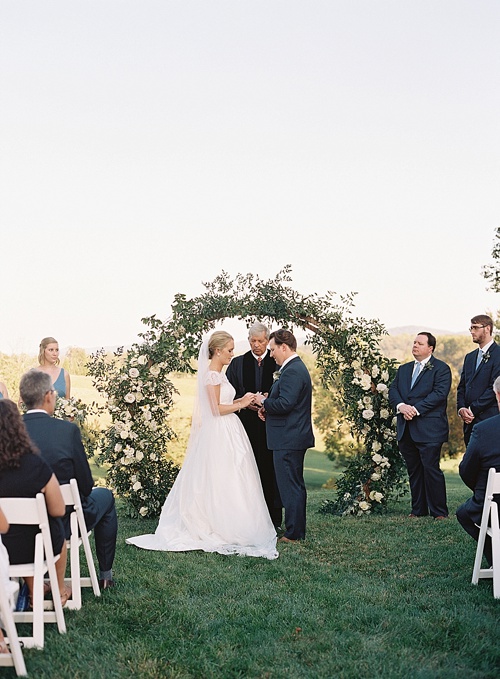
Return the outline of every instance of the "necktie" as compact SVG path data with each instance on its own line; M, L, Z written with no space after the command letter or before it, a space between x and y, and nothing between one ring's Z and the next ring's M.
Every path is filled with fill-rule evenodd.
M416 362L413 372L411 383L411 389L414 385L414 384L420 373L421 368L421 364L420 362Z
M478 349L478 353L476 365L476 371L481 363L483 357L483 353L481 349Z
M258 357L258 366L260 369L262 362L262 357Z

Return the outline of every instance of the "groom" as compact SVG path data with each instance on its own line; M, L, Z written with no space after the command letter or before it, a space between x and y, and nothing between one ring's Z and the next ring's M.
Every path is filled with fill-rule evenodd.
M304 457L307 449L314 445L311 417L312 385L308 370L296 352L297 342L293 334L287 330L281 329L270 334L270 352L280 369L275 375L275 380L267 397L258 394L255 401L261 406L260 415L266 422L267 441L269 449L273 450L274 465L278 487L285 511L285 535L278 540L284 542L296 542L305 538L306 526L306 490L303 475Z

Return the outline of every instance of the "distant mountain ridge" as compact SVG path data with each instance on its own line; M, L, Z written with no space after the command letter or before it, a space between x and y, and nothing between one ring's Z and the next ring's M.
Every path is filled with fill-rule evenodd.
M459 332L454 332L447 330L438 329L426 327L418 326L398 326L400 327L388 328L387 330L390 335L395 336L403 334L408 334L415 335L422 331L429 332L436 336L463 336L468 334L468 331L466 330Z

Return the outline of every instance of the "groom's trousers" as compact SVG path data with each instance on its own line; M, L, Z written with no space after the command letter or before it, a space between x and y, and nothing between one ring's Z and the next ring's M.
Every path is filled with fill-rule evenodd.
M284 537L294 540L300 540L305 538L306 528L306 504L307 494L303 474L305 450L273 450L273 456L276 479L280 495L285 512L285 532Z

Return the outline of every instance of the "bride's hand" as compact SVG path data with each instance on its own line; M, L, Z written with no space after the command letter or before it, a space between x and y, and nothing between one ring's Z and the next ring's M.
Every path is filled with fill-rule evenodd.
M255 396L256 395L250 392L247 392L240 400L241 408L245 408L254 403Z

